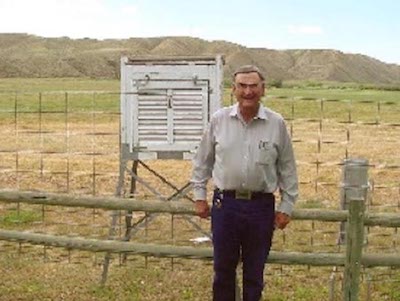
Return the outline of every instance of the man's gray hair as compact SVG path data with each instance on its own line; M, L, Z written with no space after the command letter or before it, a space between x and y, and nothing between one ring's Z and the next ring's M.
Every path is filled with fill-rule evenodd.
M233 79L234 81L237 74L245 73L249 73L256 72L259 76L262 81L266 80L265 79L264 75L263 75L258 67L254 65L242 65L244 66L240 66L238 69L237 68L233 74Z

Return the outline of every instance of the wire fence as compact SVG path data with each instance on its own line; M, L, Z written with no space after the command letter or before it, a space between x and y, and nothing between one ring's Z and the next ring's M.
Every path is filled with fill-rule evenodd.
M119 163L120 93L111 91L96 92L90 91L73 92L43 92L39 93L17 92L0 93L0 131L2 138L0 149L0 188L5 189L45 191L78 195L109 196L114 194L119 176ZM266 98L265 104L285 116L294 143L300 180L299 208L339 208L343 159L356 157L369 159L369 189L367 210L373 212L400 212L400 158L398 154L400 147L400 102L315 99L296 98ZM99 209L69 208L0 203L0 223L3 228L29 229L33 231L99 238L107 238L110 224L109 214ZM277 233L274 238L274 250L337 252L343 251L343 246L337 243L339 230L336 224L303 221L294 223L285 231ZM150 222L145 222L134 237L135 241L186 245L199 238L199 232L181 217L173 215L161 215ZM397 300L400 284L400 273L394 268L369 268L364 271L364 296L373 300ZM340 273L321 267L271 265L266 272L268 278L291 279L297 283L306 283L312 287L313 280L321 282L321 273L328 276L323 278L324 283L339 283ZM76 253L70 250L61 251L49 248L4 242L0 242L0 252L12 252L16 250L21 254L36 254L46 260L75 262L92 261L96 263L102 261L102 255L96 254ZM366 239L367 250L389 253L399 253L400 235L397 228L375 228L367 228ZM160 172L167 179L180 188L190 177L191 162L187 161L169 160L146 161L150 168ZM147 169L139 169L140 176L150 182L163 195L171 195L175 191ZM121 212L117 224L119 238L124 236L127 218L133 220L134 224L146 217L146 213L131 213L127 215ZM138 182L134 197L141 199L152 198L153 194ZM131 179L126 178L123 195L131 198ZM208 231L209 221L199 221L201 227ZM178 265L176 260L171 260L171 267ZM271 286L281 285L277 279ZM121 264L125 260L120 256L118 260Z

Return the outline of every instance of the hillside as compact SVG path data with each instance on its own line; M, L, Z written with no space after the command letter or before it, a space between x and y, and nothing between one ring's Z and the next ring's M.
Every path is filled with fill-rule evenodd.
M155 55L204 55L223 54L225 58L225 74L229 75L238 65L253 63L259 66L269 79L332 81L383 84L400 84L400 65L387 64L373 58L359 54L348 54L335 50L278 50L255 48L250 48L224 41L208 41L196 38L186 37L136 38L121 40L71 39L67 37L57 38L46 38L24 34L0 34L0 77L82 77L105 78L117 78L119 74L119 62L122 55L134 56Z

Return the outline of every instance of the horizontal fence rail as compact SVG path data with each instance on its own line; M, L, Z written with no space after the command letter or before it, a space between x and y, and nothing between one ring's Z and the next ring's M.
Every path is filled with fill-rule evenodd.
M400 256L396 254L381 254L363 253L364 226L400 227L400 214L374 213L366 214L365 209L364 198L353 194L348 200L348 208L341 210L298 209L293 212L293 219L302 220L311 220L331 222L339 222L346 225L345 237L346 251L337 253L297 252L281 252L271 251L268 262L278 264L318 266L339 266L344 267L343 293L343 300L350 301L358 300L361 267L374 267L378 266L395 267L400 267ZM109 239L92 239L81 237L54 235L0 229L0 239L14 242L35 244L96 252L106 252L108 258L110 253L136 254L148 256L174 258L188 258L212 260L213 256L212 248L208 248L140 243ZM1 190L0 195L0 201L11 203L20 203L57 206L95 208L111 210L143 211L153 213L188 214L195 215L193 203L177 201L158 201L125 199L116 197L73 196L62 194ZM102 283L105 283L107 269L103 269Z
M43 193L31 192L22 192L7 190L0 190L0 201L11 203L19 203L47 205L56 206L73 207L96 208L108 210L145 211L151 213L170 213L195 215L195 211L191 203L158 201L157 200L149 201L135 200L117 197L104 197L82 196L76 196L64 194Z
M179 246L153 244L149 243L138 243L110 240L105 240L91 239L79 237L73 237L26 232L7 230L0 230L0 240L4 240L18 242L23 242L70 249L75 249L85 251L119 253L128 253L153 256L157 257L178 258L186 258L212 260L212 248L207 248ZM271 251L268 259L268 263L295 265L326 266L345 266L345 255L341 253L314 253L292 252L281 252ZM361 262L365 267L384 266L400 267L400 256L388 254L384 255L376 254L363 254Z
M24 232L5 230L0 230L0 239L21 242L46 245L97 252L126 253L132 253L162 257L179 257L212 259L212 248L202 248L136 243L111 240L102 240ZM140 201L114 197L73 196L64 194L12 191L14 190L0 190L0 202L46 205L72 207L97 208L109 210L120 210L143 211L155 213L167 213L195 215L195 210L192 203L177 201L169 202L153 200ZM337 253L313 253L291 252L272 252L267 262L282 264L293 264L319 266L345 266L345 254ZM348 210L297 209L293 213L293 219L302 220L312 220L332 222L343 222L349 218ZM371 213L365 216L365 225L375 226L400 227L400 215L384 213ZM393 266L400 267L400 256L395 255L363 254L361 263L366 266Z
M193 204L187 202L175 201L170 202L154 200L129 200L125 198L115 197L74 196L72 195L51 193L29 192L25 192L10 190L0 190L0 201L7 203L20 203L44 205L71 207L97 208L101 209L110 210L143 211L151 213L169 213L195 215L195 210ZM348 220L348 210L332 210L310 209L294 209L292 218L296 220L310 220L330 222L342 222ZM400 214L390 213L365 213L364 222L365 226L400 227Z

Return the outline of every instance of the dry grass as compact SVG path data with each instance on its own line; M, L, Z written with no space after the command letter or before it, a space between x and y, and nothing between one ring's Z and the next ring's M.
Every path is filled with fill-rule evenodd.
M120 264L119 257L114 255L107 285L100 288L99 283L104 255L6 242L0 242L0 300L210 300L212 269L210 263L197 260L159 259L129 256L127 264ZM88 118L89 115L71 114L66 122L63 114L46 115L40 132L36 114L22 114L18 116L18 127L12 114L3 114L0 124L3 135L0 156L0 188L102 195L114 195L118 176L118 115L96 113L96 118ZM341 162L346 156L368 158L370 165L369 175L372 186L369 210L399 212L400 196L400 163L398 153L400 146L400 128L388 125L398 111L398 105L392 109L383 108L388 119L377 125L353 124L340 123L348 117L342 109L326 109L326 116L320 121L318 107L307 106L305 101L304 107L298 106L295 120L287 121L292 131L301 184L298 207L313 208L339 208L339 196L341 176ZM0 226L9 229L26 229L48 233L103 238L107 237L110 218L108 212L96 210L0 204ZM340 271L332 273L332 268L322 268L270 265L266 271L267 283L265 300L328 300L329 276L336 275L336 300L340 299ZM294 221L287 230L276 232L273 250L292 251L333 252L344 251L336 244L338 225L334 223L304 222ZM188 245L190 239L201 235L182 217L161 215L134 236L135 241ZM397 270L376 268L364 270L361 294L365 299L370 284L372 300L400 300L400 275ZM160 160L145 162L177 186L182 187L189 179L191 166L189 161ZM399 252L400 236L395 229L371 228L368 235L368 252ZM139 168L139 175L165 196L175 192L143 168ZM374 120L373 109L367 109L363 103L361 109L353 108L354 112L360 112L362 121ZM290 104L271 101L271 106L281 110L290 117ZM138 185L136 194L138 198L155 198L144 186ZM195 219L205 231L209 229L209 221ZM134 212L133 221L138 221L144 214ZM122 233L126 224L122 216L119 222ZM129 193L129 177L125 184L125 193ZM308 109L313 120L305 118Z

